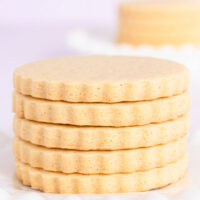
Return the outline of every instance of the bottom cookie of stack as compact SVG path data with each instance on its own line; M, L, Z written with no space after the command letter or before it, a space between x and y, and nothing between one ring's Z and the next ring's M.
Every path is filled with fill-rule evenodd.
M16 159L15 164L18 178L22 181L24 185L31 186L32 188L41 190L45 192L56 193L113 193L136 192L140 192L162 187L175 182L184 176L187 168L188 160L188 156L186 155L175 162L169 164L165 166L160 168L156 168L146 171L140 171L132 173L116 174L102 175L104 174L92 175L80 174L76 173L72 174L65 174L63 173L46 171L38 168L34 168L22 163Z

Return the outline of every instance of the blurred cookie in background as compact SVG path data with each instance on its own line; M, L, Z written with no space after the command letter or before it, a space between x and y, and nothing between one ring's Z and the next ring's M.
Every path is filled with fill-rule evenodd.
M200 1L152 1L132 2L130 1L125 3L121 3L119 7L119 20L118 37L117 39L119 43L125 43L133 45L144 45L146 44L155 46L164 45L168 44L178 46L186 44L199 45L200 43Z

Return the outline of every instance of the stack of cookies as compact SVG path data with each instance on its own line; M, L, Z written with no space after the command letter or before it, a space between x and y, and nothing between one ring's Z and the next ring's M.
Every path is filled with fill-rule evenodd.
M187 166L186 136L189 126L190 97L188 92L189 74L187 68L180 64L169 61L145 57L107 56L76 56L57 58L31 63L15 69L14 76L13 110L16 114L14 118L14 130L15 134L14 143L15 164L18 178L26 185L46 192L61 193L113 193L143 191L162 187L175 182L184 176Z
M191 0L189 1L168 1L160 2L156 1L140 2L128 2L120 4L119 13L119 28L118 41L122 43L127 43L133 45L140 45L147 44L156 46L168 44L177 45L189 44L200 45L200 2Z

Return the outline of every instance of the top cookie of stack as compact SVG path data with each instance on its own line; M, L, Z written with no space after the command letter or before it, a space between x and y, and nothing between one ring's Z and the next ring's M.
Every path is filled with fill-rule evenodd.
M174 62L146 57L146 58L126 56L80 56L76 57L65 57L46 60L30 63L16 69L14 73L14 86L16 91L24 95L29 95L33 97L51 100L60 100L70 102L100 102L109 103L131 101L151 100L163 97L167 97L180 94L187 90L188 86L189 76L188 70L182 65Z
M141 2L128 2L120 4L119 13L119 30L118 41L124 43L135 45L149 44L154 46L161 45L169 44L176 45L189 44L200 45L200 3L197 1L190 1L167 1L161 2L157 1Z
M160 122L173 119L184 114L188 111L189 100L188 87L188 71L183 65L173 62L164 60L149 58L113 56L82 56L78 57L67 57L51 59L32 63L21 67L17 69L14 74L14 86L17 92L14 92L13 107L18 116L31 120L43 122L54 123L78 125L103 126L126 126L141 125L156 122ZM46 101L48 100L58 100L56 101Z

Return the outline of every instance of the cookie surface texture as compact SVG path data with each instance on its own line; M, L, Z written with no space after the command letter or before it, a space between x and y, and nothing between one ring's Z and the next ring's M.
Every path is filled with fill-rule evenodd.
M108 104L102 103L72 103L57 101L50 101L33 98L28 96L24 96L14 91L13 96L13 110L17 115L19 117L31 120L42 122L54 123L63 124L80 125L97 126L113 126L117 127L121 126L125 126L142 125L152 123L156 123L174 119L180 116L185 114L189 111L190 107L190 96L188 92L175 96L150 101L146 101L136 102Z
M32 188L41 190L45 192L54 193L112 193L138 192L145 191L153 189L162 187L168 185L177 181L184 176L187 166L188 160L186 155L184 157L175 162L165 166L161 168L155 168L151 170L132 173L123 174L101 175L93 175L71 174L67 175L62 173L50 172L35 168L33 168L16 160L15 162L17 173L18 178L22 181L24 185L31 186Z
M186 135L188 131L190 123L190 116L191 115L187 114L179 118L161 123L155 124L151 124L142 126L124 127L117 128L113 127L91 127L79 126L79 127L67 125L56 125L50 124L31 121L25 119L19 118L16 116L14 117L13 126L14 131L16 136L17 136L23 140L34 144L44 146L50 148L75 149L73 150L110 150L131 149L136 148L153 146L155 145L164 144L175 141Z
M141 148L129 150L107 151L76 151L70 150L50 149L30 144L31 143L24 142L16 137L15 137L13 145L14 152L17 159L24 163L36 168L40 168L49 171L56 171L66 173L98 174L126 173L138 171L142 171L165 166L170 163L175 162L186 154L186 137L182 138L177 141L163 145L160 145L147 148Z
M181 64L175 62L153 58L146 57L122 56L76 56L72 57L65 57L57 58L30 63L16 69L14 73L14 87L20 94L29 95L33 97L51 100L61 100L71 102L103 102L107 103L118 102L131 101L150 100L162 97L166 97L180 94L188 89L189 74L187 68Z

